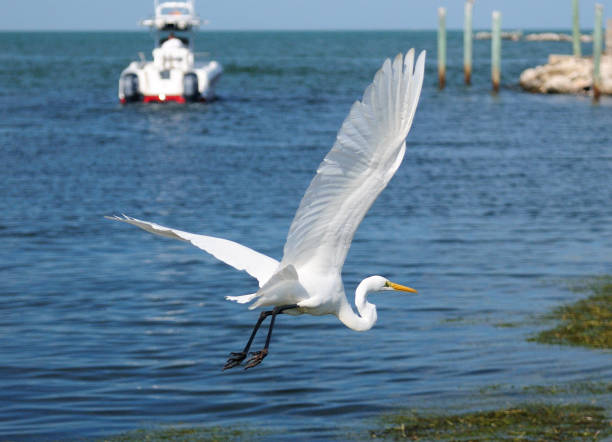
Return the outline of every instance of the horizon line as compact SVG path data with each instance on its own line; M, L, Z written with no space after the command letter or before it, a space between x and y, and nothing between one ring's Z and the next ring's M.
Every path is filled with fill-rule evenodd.
M392 28L298 28L294 29L278 28L271 28L267 29L259 28L246 28L242 29L227 28L223 29L198 29L194 32L417 32L428 31L437 32L437 28L412 28L408 29ZM49 29L31 29L0 29L0 32L99 32L152 32L148 29L120 28L116 29L100 28L89 29L83 28ZM532 31L564 31L571 32L571 28L506 28L502 30L503 32ZM490 28L478 28L474 27L473 31L490 31ZM463 28L447 28L447 31L458 31L463 32ZM586 33L591 33L593 29L585 28L580 31Z

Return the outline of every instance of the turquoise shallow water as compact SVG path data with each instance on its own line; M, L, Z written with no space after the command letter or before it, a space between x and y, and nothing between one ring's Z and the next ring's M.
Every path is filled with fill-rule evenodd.
M0 437L12 439L59 439L100 436L159 423L270 425L304 438L330 438L367 425L366 419L399 406L465 409L478 406L477 391L492 384L532 385L612 378L611 353L541 345L524 341L542 326L536 316L576 297L566 289L564 280L612 272L612 130L612 100L593 106L587 97L539 96L522 93L517 85L521 70L544 62L549 52L570 52L569 44L503 42L503 88L499 97L489 94L488 42L475 42L474 87L462 86L460 33L450 33L448 89L437 91L434 32L214 32L198 34L196 46L224 64L225 73L218 86L219 100L211 104L119 106L116 95L118 74L139 51L149 51L151 40L147 33L0 33L0 362ZM429 50L426 82L403 164L358 231L343 272L348 295L365 275L381 274L419 289L419 296L382 295L374 297L379 309L379 321L369 333L351 332L334 318L280 317L268 358L256 370L220 372L228 353L242 348L257 314L223 300L223 295L251 293L256 282L187 245L159 238L103 219L104 214L124 213L185 230L229 238L279 258L291 219L301 197L354 100L358 99L384 58L412 47ZM512 321L519 327L495 327ZM504 400L521 400L519 393Z

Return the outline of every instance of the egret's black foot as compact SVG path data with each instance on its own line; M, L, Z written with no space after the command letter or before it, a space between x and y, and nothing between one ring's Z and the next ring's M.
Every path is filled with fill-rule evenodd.
M264 348L263 350L256 352L251 353L251 358L247 361L247 365L245 366L245 370L251 368L252 368L260 364L267 355L268 353L268 349Z
M232 352L223 369L224 370L226 370L234 367L240 365L247 355L245 352Z

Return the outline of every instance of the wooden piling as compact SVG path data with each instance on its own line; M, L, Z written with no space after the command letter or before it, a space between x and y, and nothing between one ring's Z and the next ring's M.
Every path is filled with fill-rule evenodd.
M603 19L603 5L599 4L595 4L595 23L593 35L593 57L594 61L593 80L593 95L594 101L598 102L601 95L601 75L600 71L602 51L603 52L602 44L603 37L602 33Z
M439 21L438 38L438 65L439 87L440 89L444 89L446 81L446 46L447 42L446 31L446 8L440 7L438 10Z
M464 72L465 82L467 85L471 85L472 63L472 44L473 40L472 21L474 0L466 0L465 9L464 36Z
M491 71L493 88L495 93L498 93L500 88L501 74L501 13L495 10L492 14L492 44L491 48L492 58L492 73Z
M606 30L606 44L605 53L608 55L612 55L612 19L609 18L607 21Z
M579 19L579 0L572 0L573 10L573 31L572 35L573 39L573 53L575 57L581 57L581 47Z

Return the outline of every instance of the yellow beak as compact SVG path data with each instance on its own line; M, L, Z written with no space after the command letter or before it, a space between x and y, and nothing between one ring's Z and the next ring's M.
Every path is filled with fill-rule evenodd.
M418 293L417 290L413 289L413 288L401 285L388 281L386 286L390 287L395 290L413 293Z

